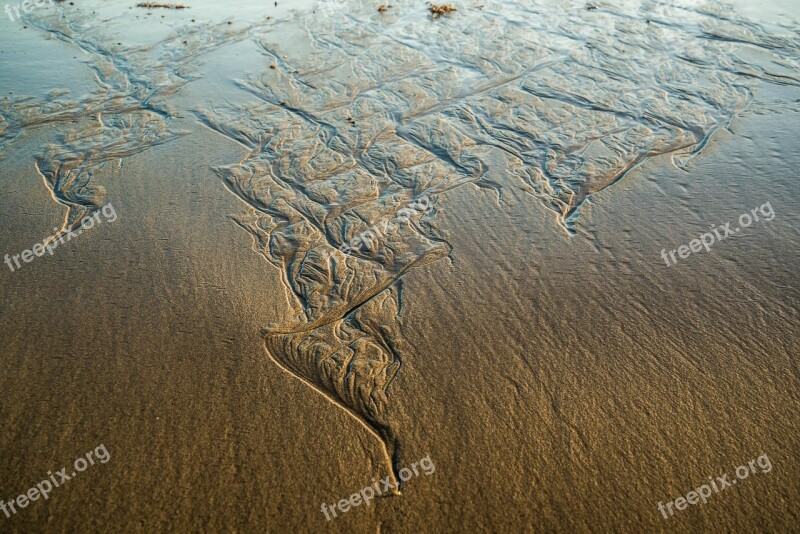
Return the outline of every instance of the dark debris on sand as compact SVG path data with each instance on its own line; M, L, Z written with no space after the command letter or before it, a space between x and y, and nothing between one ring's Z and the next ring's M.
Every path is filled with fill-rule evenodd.
M428 2L428 9L431 13L434 18L438 18L442 15L451 13L457 11L457 8L450 4L445 4L439 5Z
M155 3L155 2L145 2L141 3L137 3L137 7L142 8L152 9L159 8L180 10L189 8L189 6L182 4Z

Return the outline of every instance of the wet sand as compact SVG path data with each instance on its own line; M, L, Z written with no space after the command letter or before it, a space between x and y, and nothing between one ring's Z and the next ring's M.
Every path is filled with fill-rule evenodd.
M112 201L118 215L3 277L2 365L0 497L8 501L102 442L112 456L1 523L3 531L464 531L791 530L797 522L798 418L798 158L797 24L777 15L779 3L746 18L712 3L684 10L655 2L614 7L544 2L525 10L498 3L430 19L422 4L399 3L387 13L339 2L317 6L313 15L246 6L234 14L195 4L185 12L139 12L113 3L103 7L113 19L98 30L89 14L65 10L64 20L34 11L27 30L4 19L3 78L2 150L4 255L80 227L82 218ZM336 502L430 454L437 471L410 479L398 494L326 520L319 506ZM774 467L666 520L657 507L765 453ZM757 222L733 237L666 267L660 251L673 249L767 202L774 208L774 220ZM397 212L424 198L433 208ZM123 35L132 18L143 30ZM55 59L61 76L46 76Z

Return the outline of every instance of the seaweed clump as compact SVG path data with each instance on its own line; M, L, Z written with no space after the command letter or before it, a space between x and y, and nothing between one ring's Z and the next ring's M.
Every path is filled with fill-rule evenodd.
M438 18L442 15L451 13L457 11L457 8L450 4L445 4L439 5L428 2L428 9L434 18Z

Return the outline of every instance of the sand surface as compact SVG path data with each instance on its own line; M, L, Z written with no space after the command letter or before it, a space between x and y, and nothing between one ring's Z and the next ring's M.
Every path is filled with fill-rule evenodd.
M331 0L320 2L189 3L189 9L145 9L120 1L38 6L18 20L0 16L0 254L8 254L0 282L0 425L0 499L8 503L65 466L72 479L7 517L0 510L0 531L17 532L503 532L796 531L800 522L800 349L798 319L800 68L800 9L792 2L641 1L593 2L554 0L457 3L457 11L434 18L421 1L399 0L382 12L369 2ZM727 473L737 484L671 516L658 508ZM323 510L382 479L396 488L328 519ZM730 222L731 236L702 247L689 244ZM74 460L91 451L101 460L76 473ZM736 467L758 459L747 477L736 477ZM41 242L40 256L12 258Z

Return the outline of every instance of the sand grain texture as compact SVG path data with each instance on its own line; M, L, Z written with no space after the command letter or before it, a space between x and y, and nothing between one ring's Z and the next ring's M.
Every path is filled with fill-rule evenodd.
M112 201L120 218L92 228L50 254L3 275L2 448L0 497L8 500L102 442L113 456L1 524L7 531L370 531L790 531L798 521L798 252L797 131L800 124L800 25L765 9L761 18L717 2L626 1L618 4L503 0L432 15L423 3L403 0L384 10L352 0L267 8L245 3L235 12L197 2L157 19L117 3L36 9L22 21L4 21L2 44L17 52L0 60L3 73L43 79L24 96L11 80L0 101L0 167L3 177L3 253L15 254L42 240L58 240ZM411 479L399 491L326 522L319 504L335 502L429 454L437 472ZM775 467L665 521L657 507L764 453ZM736 236L667 268L660 255L769 201L775 220L757 222ZM54 44L54 59L70 65L59 78L27 61Z

